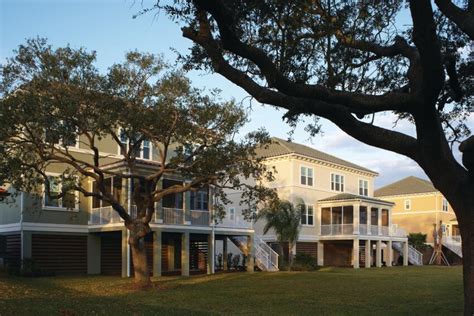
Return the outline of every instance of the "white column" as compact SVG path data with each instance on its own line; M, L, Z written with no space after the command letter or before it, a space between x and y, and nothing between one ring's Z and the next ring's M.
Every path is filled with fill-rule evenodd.
M353 267L354 269L358 269L359 267L359 239L354 239L353 242Z
M387 243L387 262L386 260L387 267L391 267L392 266L393 258L393 253L392 242L390 239Z
M186 232L182 234L182 239L181 237L182 242L181 249L181 275L184 276L189 276L189 272L190 268L189 263L189 252L190 236L189 232Z
M367 209L367 235L371 235L371 224L372 226L371 219L371 208L368 204Z
M372 260L371 258L372 250L371 246L371 242L370 240L366 240L365 243L365 267L370 269Z
M212 230L211 234L208 235L208 251L207 270L207 274L214 274L215 258L215 253L214 248L215 250L214 234L214 230Z
M324 246L323 242L319 241L317 243L317 262L318 266L323 266L324 264Z
M319 236L321 235L322 213L321 207L319 206L317 207L316 220L316 225L315 223L316 229L316 235Z
M403 242L403 264L404 266L408 266L408 253L409 251L408 246L408 242Z
M376 267L381 267L382 265L382 255L381 250L382 242L379 240L377 240L376 245Z
M354 211L353 216L353 234L358 235L360 232L360 203L358 203L353 206Z
M382 210L379 206L378 211L378 224L377 222L378 230L378 235L382 235Z

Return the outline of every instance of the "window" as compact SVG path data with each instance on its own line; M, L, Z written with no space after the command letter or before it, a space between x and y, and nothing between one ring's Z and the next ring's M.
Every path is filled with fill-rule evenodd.
M404 209L407 210L411 210L411 200L405 200L404 203Z
M344 192L344 176L339 174L331 174L331 190L333 191Z
M363 179L359 180L359 195L362 196L368 196L368 181L366 180L361 180Z
M314 209L312 205L304 205L303 210L302 208L301 224L304 225L309 226L313 226L314 224Z
M442 209L444 212L448 212L448 202L446 198L443 198L442 201Z
M62 192L62 179L58 176L48 176L50 194L48 196L46 188L44 189L43 200L43 206L46 208L76 209L77 209L76 194L73 190L65 192ZM63 193L62 197L57 197L62 193Z
M104 185L106 191L111 193L114 198L121 203L122 197L122 177L115 176L104 179ZM102 200L95 196L92 199L92 208L97 208L111 206L108 202ZM101 194L98 188L97 182L93 180L92 184L92 188L93 192Z
M300 182L302 185L313 186L313 169L311 168L305 167L301 167L300 170L301 176L301 180Z
M190 204L191 210L197 210L208 211L208 192L207 188L204 188L200 190L195 192L191 191L190 198Z
M235 208L230 208L229 211L229 217L231 221L234 221L235 219Z
M135 153L134 153L136 158L139 158L149 160L151 159L152 148L151 143L149 140L146 139L142 141L140 145L140 149ZM119 146L119 154L123 156L129 150L132 143L129 139L126 133L123 129L120 130L119 139L122 146ZM138 139L139 136L135 137L137 138L133 137L134 139Z
M162 205L164 208L183 209L184 203L183 193L176 193L174 194L169 194L164 196L162 200ZM165 189L175 185L182 185L184 184L180 181L172 180L168 179L164 179L163 182L163 189Z
M51 124L45 131L45 142L52 144L57 144L66 147L74 147L78 148L79 144L79 137L77 127L72 124L68 122L59 121L59 122Z

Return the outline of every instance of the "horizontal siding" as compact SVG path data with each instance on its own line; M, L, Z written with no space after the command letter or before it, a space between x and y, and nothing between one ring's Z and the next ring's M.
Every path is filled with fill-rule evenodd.
M19 234L11 234L5 236L5 263L9 265L18 265L20 264L21 256L21 235Z
M87 274L87 236L65 235L32 234L32 257L37 267L43 270L53 272L57 274Z
M106 233L101 236L101 273L107 275L121 275L122 271L122 236L121 232L115 233Z
M304 253L314 258L317 258L317 243L315 242L297 242L296 245L296 253Z

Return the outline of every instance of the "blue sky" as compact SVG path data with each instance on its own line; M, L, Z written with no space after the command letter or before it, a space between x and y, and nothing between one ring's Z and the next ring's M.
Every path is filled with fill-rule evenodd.
M97 66L104 71L113 63L122 61L125 51L134 50L162 54L168 62L174 63L177 55L171 51L171 47L183 53L190 47L190 42L182 37L179 26L168 20L164 14L157 16L148 13L133 20L132 16L144 6L149 6L154 2L147 0L71 0L67 1L55 0L0 0L0 63L13 54L13 50L27 38L39 36L48 38L50 43L55 46L63 46L69 44L73 47L83 47L97 51ZM411 175L426 177L421 169L410 159L360 143L344 133L328 121L323 121L323 134L310 139L303 126L299 126L293 136L294 141L305 144L377 171L381 174L376 180L376 186L381 186L406 176ZM244 133L264 126L272 136L287 138L290 128L280 120L283 112L254 103L250 115L251 120L245 128ZM248 94L219 75L190 72L189 76L192 80L194 85L203 88L221 88L223 98L234 98L238 101L243 100ZM391 126L394 118L391 114L376 117L376 124L382 126ZM414 135L413 127L403 122L396 129ZM474 126L474 121L471 116L470 126Z

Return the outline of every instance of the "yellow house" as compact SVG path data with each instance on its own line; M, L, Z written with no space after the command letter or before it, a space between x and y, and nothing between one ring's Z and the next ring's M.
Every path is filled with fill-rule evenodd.
M444 197L433 185L430 181L410 176L375 190L374 196L395 203L392 212L392 221L408 233L416 233L420 232L427 235L427 242L432 245L434 228L438 229L441 220L442 229L445 236L445 240L460 240L460 235L456 216L452 208Z

